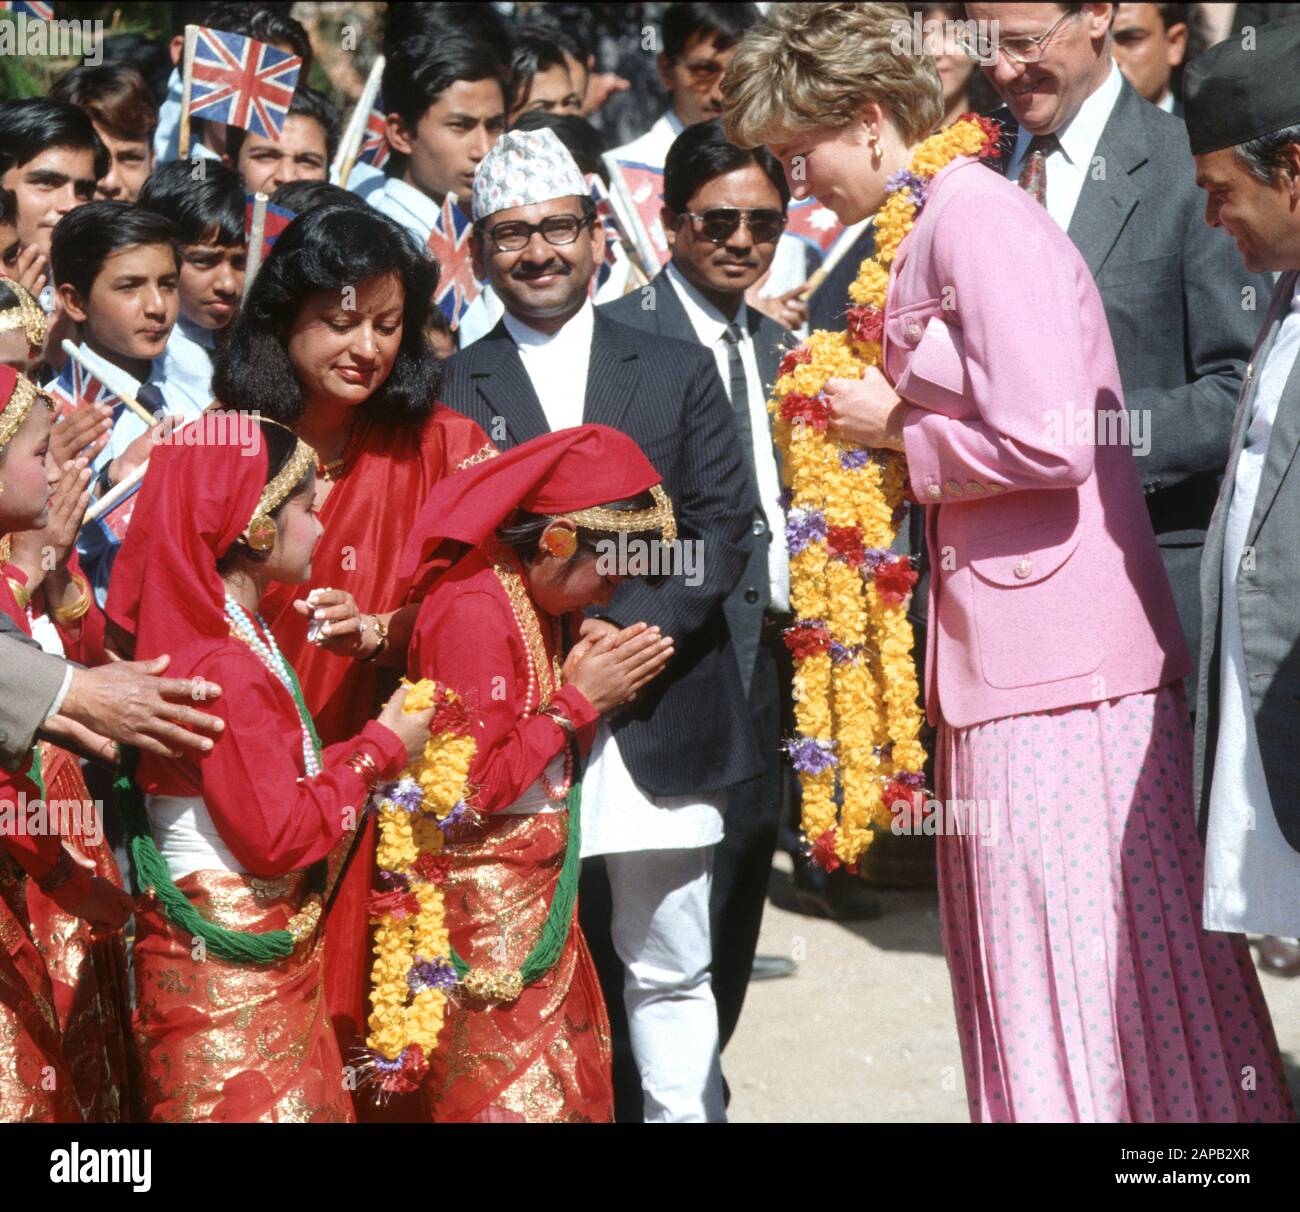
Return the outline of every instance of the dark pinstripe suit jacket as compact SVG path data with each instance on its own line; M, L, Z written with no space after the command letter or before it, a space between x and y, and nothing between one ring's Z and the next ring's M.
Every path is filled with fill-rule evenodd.
M723 789L758 772L761 763L722 606L743 573L749 551L753 499L732 412L712 356L698 346L633 330L596 312L583 420L617 428L637 441L660 474L677 512L680 538L700 542L699 584L690 587L680 575L653 589L637 578L624 581L603 614L624 625L641 619L658 626L676 640L676 655L666 672L649 685L633 707L612 720L624 760L639 785L653 795L688 794ZM521 358L502 323L446 362L442 401L478 422L503 450L550 430Z

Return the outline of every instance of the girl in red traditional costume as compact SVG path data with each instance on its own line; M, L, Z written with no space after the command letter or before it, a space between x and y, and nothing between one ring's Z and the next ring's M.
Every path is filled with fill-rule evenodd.
M475 818L452 823L446 833L445 921L462 979L422 1088L426 1116L436 1121L607 1121L613 1118L609 1029L598 981L575 917L579 838L576 749L589 746L597 718L626 702L665 667L672 654L672 639L639 622L600 642L582 640L564 656L561 621L575 612L607 603L620 579L617 550L675 541L674 515L657 473L631 438L608 427L588 425L544 435L438 484L420 513L402 561L402 572L409 575L448 538L475 547L438 580L421 606L410 648L410 677L433 679L459 694L469 713L477 748L469 777ZM543 953L559 958L539 973Z
M422 748L432 713L402 714L400 692L354 738L322 750L293 669L259 611L269 582L300 583L308 579L320 528L313 509L315 452L287 429L240 413L208 412L154 451L126 541L115 565L107 608L111 621L134 638L137 660L168 652L176 675L218 681L224 692L210 707L225 727L209 751L194 759L142 757L133 781L127 754L117 784L138 886L135 1023L153 1120L347 1121L353 1118L339 1051L323 1002L320 915L337 861L377 779L395 774ZM147 819L139 788L148 791Z
M477 424L436 402L441 373L424 334L439 271L402 228L374 210L324 206L300 216L280 235L247 297L214 372L214 394L226 407L250 410L288 425L317 451L318 505L324 532L317 550L309 596L296 584L270 586L263 607L281 650L300 675L305 698L325 744L347 739L363 725L404 667L418 600L410 579L398 571L396 555L414 514L441 477L496 452ZM328 918L327 997L345 1055L350 1055L363 1033L367 947L365 907L374 850L373 828L368 820Z
M123 1030L113 982L121 976L121 928L132 908L103 841L102 824L71 755L40 742L24 773L0 772L0 1121L80 1122L86 1112L116 1118L121 1108L126 1064L111 1034ZM10 367L0 365L0 529L7 537L29 532L64 553L68 544L57 537L76 525L85 504L85 462L60 470L48 456L51 402ZM64 555L39 588L38 604L59 614L73 655L85 657L75 642L85 640L86 586L63 566ZM31 635L30 599L36 572L13 560L23 555L6 550L0 607L25 634ZM86 922L107 928L109 933L93 940ZM108 1083L96 1102L95 1079Z

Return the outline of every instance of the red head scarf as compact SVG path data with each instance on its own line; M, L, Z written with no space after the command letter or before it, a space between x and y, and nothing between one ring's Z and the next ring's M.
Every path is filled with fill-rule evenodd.
M173 657L168 676L186 676L182 653L200 639L218 639L230 633L224 610L225 589L216 564L248 526L267 482L268 456L260 425L249 416L213 410L178 431L171 442L154 446L126 537L114 564L106 610L112 620L137 638L135 658L143 661L168 652Z
M434 488L417 517L403 553L399 575L409 576L443 539L458 540L476 546L489 538L520 507L539 514L562 514L636 496L660 482L661 477L632 438L608 426L589 424L545 434L443 479Z

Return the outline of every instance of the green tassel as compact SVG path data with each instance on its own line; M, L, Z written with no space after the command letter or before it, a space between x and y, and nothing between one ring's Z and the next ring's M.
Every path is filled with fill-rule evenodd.
M296 944L292 935L286 929L256 933L229 930L203 917L173 881L167 863L154 842L142 792L134 778L139 756L135 749L123 746L120 751L118 772L113 785L114 801L128 831L129 849L137 892L151 892L158 900L166 919L180 930L202 940L207 950L218 957L236 963L270 964L291 955Z

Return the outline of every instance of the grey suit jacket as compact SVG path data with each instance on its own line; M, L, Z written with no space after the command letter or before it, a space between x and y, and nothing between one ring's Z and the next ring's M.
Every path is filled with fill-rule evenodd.
M1295 467L1300 441L1300 361L1298 357L1282 391L1246 539L1249 560L1244 559L1237 575L1237 592L1250 697L1269 794L1281 832L1292 847L1300 851L1300 762L1296 759L1300 725L1300 575L1295 558L1300 545L1300 468ZM1195 792L1204 837L1219 723L1222 566L1225 530L1233 492L1237 462L1243 449L1258 389L1258 373L1276 338L1300 274L1293 270L1281 276L1249 364L1235 420L1228 465L1206 539L1200 577L1203 617L1196 739Z
M45 720L62 686L68 663L60 658L43 652L35 641L24 634L4 612L0 610L0 765L14 771L27 763L38 730Z
M760 640L763 616L770 602L768 555L771 536L763 509L756 507L751 520L752 543L742 577L723 604L745 691L749 695ZM662 271L646 286L598 309L614 319L635 328L699 345L697 336L681 300L668 275ZM747 325L754 347L759 374L765 393L769 393L775 381L783 350L790 333L760 312L747 307ZM751 460L748 469L755 500L759 499L755 469Z
M1200 631L1199 556L1227 457L1234 410L1244 369L1272 283L1268 276L1247 273L1230 237L1204 223L1204 195L1197 186L1184 123L1143 100L1126 80L1105 128L1067 231L1093 273L1105 308L1127 406L1137 423L1146 423L1150 452L1136 459L1152 521L1196 669Z

